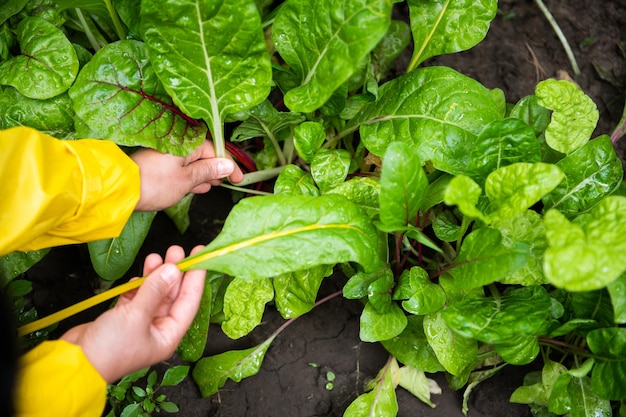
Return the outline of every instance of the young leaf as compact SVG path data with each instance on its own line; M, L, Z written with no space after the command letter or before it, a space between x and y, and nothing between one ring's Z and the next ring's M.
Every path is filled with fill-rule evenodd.
M447 325L440 310L439 312L429 314L424 317L424 331L429 344L435 353L438 360L448 373L454 375L460 375L475 359L478 353L478 345L476 341L456 333Z
M549 411L561 415L566 414L570 417L586 417L590 416L599 417L610 417L613 415L611 405L609 401L598 397L593 391L592 386L588 377L577 378L568 373L564 373L555 382L549 397Z
M465 237L459 253L450 272L454 279L457 286L462 289L468 289L483 286L505 278L523 268L527 263L530 257L530 249L528 244L524 242L516 242L508 247L502 243L502 235L498 230L490 228L481 228L474 231Z
M550 120L550 113L548 109L538 104L538 99L534 94L523 98L518 101L510 112L508 117L516 118L523 121L534 130L536 136L538 136L543 133L545 129L548 125Z
M419 267L412 267L409 271L405 271L398 279L398 283L394 289L394 299L404 299L401 306L408 312L415 315L425 315L436 311L442 308L446 301L446 294L440 286L430 281L430 279L426 271Z
M250 115L247 119L234 129L231 138L231 142L239 142L258 137L271 139L273 143L277 144L281 131L288 128L295 126L303 122L305 118L302 114L291 112L280 112L273 106L269 100L265 100L249 111Z
M543 196L551 191L560 183L564 176L563 172L554 164L538 163L517 163L500 168L490 174L487 178L485 185L485 192L490 202L490 209L489 218L496 220L509 218L519 215L537 203Z
M533 336L520 335L505 343L496 344L494 347L496 351L505 362L514 365L525 365L530 363L536 359L540 351L540 348L537 337Z
M414 42L414 51L408 71L412 70L429 57L466 50L474 46L483 40L498 9L497 0L489 0L477 2L470 0L442 0L427 2L416 0L409 0L410 19Z
M307 163L311 163L315 154L324 142L326 135L323 125L317 122L308 121L298 125L294 129L294 145L300 157Z
M147 235L153 220L157 212L134 212L129 219L118 237L114 238L101 240L88 243L88 247L91 261L95 270L101 278L107 281L114 281L120 278L128 271L135 259Z
M163 377L161 384L162 387L167 386L176 386L186 378L189 372L190 367L185 365L181 365L175 366L167 369Z
M356 70L360 61L374 48L384 35L390 23L391 7L391 0L343 0L339 2L332 0L289 0L282 5L275 18L272 30L275 47L287 64L297 80L297 86L286 92L284 100L287 107L293 111L311 112L321 107L331 96Z
M375 342L390 339L398 335L403 331L407 324L407 318L400 307L396 303L391 304L386 312L382 313L372 304L374 303L367 301L360 318L360 331L359 336L362 341L367 342Z
M67 91L74 81L78 72L79 66L78 59L74 48L61 29L39 17L34 17L21 20L16 31L22 54L0 63L0 84L13 86L22 94L30 98L39 99L49 99Z
M311 174L317 185L323 192L332 188L344 182L349 172L352 159L350 154L347 150L341 149L319 149L315 154L311 162Z
M562 153L568 154L579 148L588 141L596 126L599 116L597 108L594 102L571 81L548 79L537 84L535 91L539 104L544 107L553 111L551 120L545 132L545 138L548 145L552 148Z
M343 197L336 195L328 195L317 197L279 195L247 198L240 201L229 214L222 231L203 251L180 262L179 267L184 270L199 268L218 271L237 277L256 278L270 277L323 264L332 264L350 261L358 262L368 271L374 270L380 263L380 258L377 254L378 237L370 220L364 212Z
M596 355L596 363L592 371L591 384L593 391L601 398L612 400L620 400L626 397L626 357L623 356L626 351L626 328L603 328L594 330L587 334L587 342L591 351Z
M235 278L228 286L225 293L223 310L224 310L225 319L222 323L222 329L226 335L233 339L236 339L246 335L256 327L261 321L265 308L266 303L272 300L274 296L274 291L270 279L249 280L242 278Z
M407 47L411 41L411 29L408 24L401 20L392 20L385 35L372 52L372 61L371 66L372 76L374 80L379 81L386 76L393 63L396 59ZM368 92L373 92L368 87Z
M77 115L90 129L84 136L110 139L121 145L132 146L143 146L178 155L187 155L205 139L206 127L184 115L171 104L171 100L157 76L149 59L147 49L142 42L126 40L109 44L96 53L92 59L80 72L75 83L69 91Z
M386 227L396 227L400 228L415 223L415 218L424 199L428 181L424 172L421 168L422 164L414 148L403 142L395 142L390 144L385 153L380 182L380 220Z
M560 212L568 216L574 215L588 210L611 193L618 187L624 176L621 159L616 154L611 141L607 134L590 141L555 164L564 172L565 178L554 190L543 198L544 206L548 208L558 208Z
M223 121L227 115L246 110L264 100L269 95L271 79L271 66L261 25L259 13L253 0L212 1L208 0L186 0L171 2L160 0L143 0L141 10L143 36L149 48L153 66L168 92L184 113L191 117L205 120L209 126L216 145L217 156L223 156Z
M316 185L310 173L304 171L295 165L289 164L284 167L275 181L274 190L275 195L291 195L295 196L299 195L314 196L320 196L320 191Z
M549 245L545 252L544 259L544 271L547 278L553 285L571 291L589 291L602 288L614 281L626 270L626 259L622 255L626 249L626 223L624 219L626 215L626 197L610 196L604 199L591 210L586 222L581 224L569 222L561 213L554 209L549 210L544 217Z
M445 189L443 201L448 205L456 205L464 216L466 216L472 219L479 219L487 223L488 219L477 206L483 190L470 178L464 175L460 175L453 178L448 184L447 188Z
M614 310L615 322L622 324L626 323L626 274L622 274L619 278L607 286L612 302L613 308ZM0 263L1 266L1 260Z
M243 379L256 374L259 370L263 360L264 356L275 337L274 335L257 346L243 350L235 350L226 352L213 356L203 358L198 361L192 373L192 377L198 386L203 397L207 397L216 393L226 382L229 378L235 382L239 382Z
M283 318L288 319L298 317L308 312L314 307L319 288L324 278L330 276L333 271L332 266L328 265L321 265L310 269L279 275L273 279L274 290L275 294L274 299L277 308Z
M390 416L396 416L398 411L398 406L395 391L396 386L393 380L393 366L386 366L381 372L381 374L370 392L361 395L347 407L342 417L367 417ZM395 368L398 368L396 363Z
M180 200L174 205L169 207L164 210L165 214L173 221L178 231L182 234L184 234L190 224L189 211L193 198L196 194L189 193Z
M388 264L384 264L380 269L369 273L363 272L358 272L352 276L344 286L343 289L343 297L350 299L357 299L365 297L368 295L369 288L372 283L380 279L384 279L394 281L393 273Z
M421 161L431 161L436 169L455 174L465 173L472 148L475 144L477 135L490 123L501 118L501 114L496 103L488 90L478 82L447 67L426 67L394 79L384 84L379 91L379 100L366 106L348 125L355 127L360 126L361 140L369 151L380 156L384 155L387 147L392 141L404 141L416 146Z

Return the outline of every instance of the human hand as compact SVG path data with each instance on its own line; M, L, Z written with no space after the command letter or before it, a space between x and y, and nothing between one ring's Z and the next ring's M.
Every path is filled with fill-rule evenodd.
M168 358L172 355L191 324L198 310L204 287L206 271L198 270L182 272L173 264L185 258L184 250L178 246L172 246L167 251L164 262L158 254L152 254L146 257L144 264L144 274L147 278L140 287L121 296L115 306L98 317L95 321L77 326L67 331L60 339L80 346L90 362L107 382L111 383L130 373ZM192 249L191 254L197 253L203 246Z
M187 157L182 157L161 153L153 149L141 149L130 156L140 169L141 185L140 198L136 207L136 211L158 211L171 206L179 201L188 193L207 193L211 187L220 184L222 178L229 177L230 181L234 183L242 182L243 172L230 158L216 158L213 145L210 141L206 140Z

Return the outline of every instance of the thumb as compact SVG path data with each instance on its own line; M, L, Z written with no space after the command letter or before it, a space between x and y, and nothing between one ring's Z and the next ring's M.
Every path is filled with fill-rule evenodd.
M162 303L167 296L170 290L174 285L182 277L182 273L175 264L167 263L162 265L147 276L143 284L141 285L131 303L135 307L140 309L151 316L148 318L151 320L154 313Z
M224 158L211 158L198 160L189 165L192 170L192 176L194 185L198 185L226 177L233 173L235 169L234 161Z

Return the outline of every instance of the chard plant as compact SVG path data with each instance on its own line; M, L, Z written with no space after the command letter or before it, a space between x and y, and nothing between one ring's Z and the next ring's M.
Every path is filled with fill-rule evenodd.
M572 82L550 79L539 82L533 94L511 104L500 89L489 89L452 68L424 65L429 58L471 48L482 40L497 12L497 0L405 0L289 0L282 2L243 0L198 0L86 1L78 8L71 2L10 0L0 7L0 78L1 128L25 124L66 139L87 137L109 139L125 147L145 146L182 156L210 136L219 155L229 150L249 172L243 186L228 186L246 194L231 211L220 234L202 252L179 262L181 269L205 268L209 273L201 310L179 349L182 358L195 364L191 373L203 396L213 396L229 378L237 382L258 372L266 350L289 322L315 308L321 282L339 272L347 277L342 296L363 301L359 339L384 345L390 358L365 390L345 411L344 416L397 415L396 390L401 386L431 405L427 374L444 372L452 389L464 389L464 412L472 388L505 367L541 361L542 371L530 373L510 401L528 404L538 415L605 416L625 414L626 390L626 272L626 200L621 163L608 136L592 137L599 115L593 101ZM155 214L134 214L120 237L88 245L95 268L105 280L115 281L128 269L149 229ZM259 346L203 358L210 321L232 338L243 337L259 324L270 301L288 321ZM184 231L189 198L167 212ZM246 186L273 178L271 193ZM411 50L409 64L397 72L396 57ZM395 6L409 12L404 20L391 19Z

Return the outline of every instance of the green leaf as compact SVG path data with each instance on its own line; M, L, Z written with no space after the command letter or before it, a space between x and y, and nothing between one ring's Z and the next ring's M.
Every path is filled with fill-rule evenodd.
M467 169L470 153L477 140L477 135L490 123L501 118L501 114L496 103L487 89L476 81L448 67L426 67L394 79L384 84L379 91L379 100L366 106L348 125L356 127L360 126L361 139L366 148L376 155L382 156L391 142L404 141L416 147L421 161L431 161L438 170L455 174L464 173Z
M232 131L231 141L235 142L239 142L254 138L271 138L276 144L281 136L282 131L297 125L306 119L301 113L287 112L280 112L273 106L269 100L265 100L251 110L249 117Z
M378 81L384 78L387 74L396 58L407 48L411 41L411 30L408 24L401 20L392 20L385 35L372 52L372 64L373 78Z
M175 386L182 382L187 376L189 372L190 367L185 365L178 365L167 369L162 379L161 386Z
M385 279L393 281L393 273L388 264L384 264L380 269L370 272L358 272L352 276L344 286L343 289L343 297L350 299L357 299L365 297L368 295L369 287L372 283L380 279Z
M331 265L321 265L310 269L279 275L273 279L274 290L275 294L274 299L277 308L283 318L288 319L298 317L308 312L314 307L319 289L323 279L331 275L333 271Z
M563 172L555 165L543 163L516 163L497 169L488 176L485 185L485 192L490 202L490 211L489 218L494 219L503 219L513 217L524 212L535 204L545 195L551 191L560 183L564 176Z
M136 404L127 405L124 409L120 415L120 417L140 417L141 415L141 404L137 403L134 403Z
M435 382L426 377L424 371L408 366L400 368L400 386L408 391L430 407L434 408L437 406L430 400L431 388L431 382Z
M289 0L282 5L275 18L272 29L272 35L276 49L287 64L297 81L296 87L286 92L284 100L287 107L293 111L311 112L321 107L331 96L353 73L358 67L359 62L375 47L385 34L390 23L391 9L391 0L358 0L337 2L332 0Z
M547 406L550 394L555 384L559 377L568 371L566 367L559 363L546 358L541 372L532 372L526 375L523 386L516 389L511 396L510 401L515 403L532 404Z
M601 398L612 400L621 400L626 398L626 358L623 353L626 352L626 328L605 328L593 330L587 334L587 342L591 351L596 355L596 363L592 371L591 384L593 391Z
M28 126L36 129L53 136L62 138L67 137L74 132L74 113L72 107L72 102L67 94L62 94L46 100L34 99L29 98L21 94L15 89L10 86L0 90L0 107L3 111L3 115L0 119L0 129L6 129L16 126Z
M150 58L156 72L175 102L186 115L198 119L204 119L209 125L217 149L222 149L224 119L228 115L246 110L263 101L269 95L271 79L271 66L258 11L253 0L212 1L208 0L184 0L173 2L161 0L142 0L141 6L143 36L150 50Z
M354 203L366 212L371 219L375 217L379 214L380 186L380 182L377 178L369 177L355 177L345 181L325 193L328 194L338 194L343 196Z
M393 371L391 366L387 366L380 372L382 373L376 382L371 391L360 395L357 399L352 402L344 412L343 417L368 417L391 416L396 416L398 411L398 406L395 391L395 386L392 373Z
M537 358L540 351L540 348L537 337L521 335L505 343L496 344L494 347L496 351L506 363L517 365L525 365L530 363Z
M281 171L275 182L274 189L274 193L277 195L291 195L295 196L299 195L314 196L319 196L320 192L315 183L310 173L304 171L296 165L288 164Z
M390 339L381 341L384 348L396 358L400 362L406 365L431 373L439 372L444 370L427 339L424 330L424 316L419 316L411 315L407 317L407 325L401 334Z
M541 158L541 150L532 128L522 121L514 118L509 118L495 121L486 126L484 130L479 134L476 146L472 148L467 175L479 181L487 177L492 171L505 166L520 162L539 162Z
M448 373L455 375L459 375L474 361L478 353L478 345L476 341L470 338L467 338L453 331L446 323L441 312L435 312L424 317L424 330L426 337L438 360Z
M412 267L409 271L405 271L398 279L398 283L394 289L394 299L402 299L407 300L402 302L402 307L408 312L415 315L425 315L436 311L442 308L446 301L446 295L441 286L431 282L427 272L423 269L419 267Z
M544 217L549 245L544 254L544 271L547 278L553 285L571 291L588 291L602 288L614 281L626 270L626 258L622 256L626 249L626 241L624 237L626 233L626 197L610 196L604 199L590 211L587 221L582 224L570 223L561 213L554 209L549 210Z
M612 302L613 308L614 310L615 322L622 324L626 323L626 274L622 274L619 278L614 281L607 286ZM0 265L1 267L1 260Z
M446 324L456 332L466 337L492 344L509 344L520 336L538 336L541 332L546 321L552 318L551 310L552 304L551 298L543 287L539 286L517 288L499 298L468 298L454 304L446 309L442 314Z
M0 4L0 26L11 17L21 11L28 2L28 0L8 0Z
M451 211L443 211L437 215L432 225L433 230L437 238L445 242L452 242L458 240L460 236L459 235L461 231L461 226L457 218Z
M274 335L259 345L245 350L235 350L200 359L193 370L192 375L194 380L198 386L203 397L207 397L217 393L218 389L224 385L228 378L238 383L243 379L256 374L259 370L263 360L264 356L275 337Z
M414 148L403 142L394 142L387 148L383 160L383 165L380 182L380 221L388 227L403 227L416 222L416 216L423 201L428 183L424 170L420 168L422 164Z
M204 290L201 299L199 308L190 326L178 346L177 351L183 360L193 362L195 362L201 358L204 352L206 345L208 336L210 319L212 310L214 297L212 281L222 276L222 274L212 271L207 271L207 276L205 280Z
M361 210L343 197L336 195L315 196L272 196L252 197L241 200L230 213L220 234L203 251L180 262L179 267L184 270L198 268L223 272L232 276L251 278L270 277L323 264L331 264L352 261L360 263L368 272L376 269L380 262L377 253L378 237L370 220Z
M183 235L190 225L189 213L189 209L191 205L193 198L195 194L190 193L186 195L174 205L169 207L164 210L165 214L173 221L178 231Z
M548 125L550 120L550 112L546 108L539 105L537 96L531 95L519 100L511 110L509 116L523 121L534 130L536 136L538 136L543 133L545 129Z
M177 413L180 411L178 406L175 403L167 401L168 402L163 402L159 404L159 408L160 407L162 411L169 413Z
M109 44L96 53L90 62L83 67L69 93L73 101L76 114L89 129L83 136L109 139L121 145L149 147L177 155L187 155L205 139L206 127L183 114L175 107L156 74L144 43L132 40L126 40Z
M453 178L449 183L444 193L444 203L451 206L456 205L463 214L463 215L473 219L479 219L488 222L488 218L483 213L477 206L482 193L482 190L479 185L470 178L464 175L460 175Z
M624 175L621 161L615 152L611 140L606 134L587 143L564 158L556 164L564 173L564 180L550 193L543 198L544 206L548 208L558 208L560 212L568 216L574 215L588 210L614 191L620 184Z
M482 228L473 231L465 237L462 246L450 272L459 288L468 289L486 285L503 279L518 271L526 265L530 257L530 250L529 245L523 242L516 242L508 247L502 243L502 235L498 230L490 228Z
M49 99L67 91L74 81L78 72L79 66L78 59L74 48L61 29L38 17L23 19L16 30L22 54L0 63L0 84L13 86L22 94L28 97L36 99Z
M491 22L496 14L498 5L497 0L489 0L478 2L470 0L441 0L426 2L415 0L409 0L410 19L414 42L414 50L409 70L411 70L430 57L467 50L482 41L486 35Z
M0 257L0 288L5 288L3 287L16 277L25 272L42 259L50 250L49 248L25 252L14 252L1 256Z
M549 411L561 415L567 413L569 417L609 417L613 416L610 402L600 398L593 392L591 384L588 377L578 378L573 376L569 373L564 373L556 380L549 398Z
M315 154L310 164L312 178L323 192L332 188L344 182L349 172L352 160L350 153L346 150L342 149L319 149Z
M362 341L367 342L375 342L390 339L398 335L403 331L407 324L407 318L400 307L395 304L391 304L386 312L382 313L374 306L372 302L367 302L360 317L360 331L359 336Z
M96 241L88 243L88 247L91 261L96 272L103 279L107 281L114 281L122 277L132 265L149 231L156 212L133 212L119 236L115 238Z
M250 280L241 278L235 278L228 286L224 298L224 311L225 319L222 323L222 329L227 336L233 339L236 339L246 335L260 323L267 303L273 299L274 293L271 280L269 279Z
M552 148L562 153L568 154L579 148L588 141L596 126L599 116L597 108L594 102L571 81L549 79L538 83L535 89L535 94L540 105L553 111L551 120L545 132L545 138L548 145Z
M323 125L317 122L309 121L297 125L294 129L294 145L300 157L307 163L311 163L315 154L324 142L326 138L326 133Z

